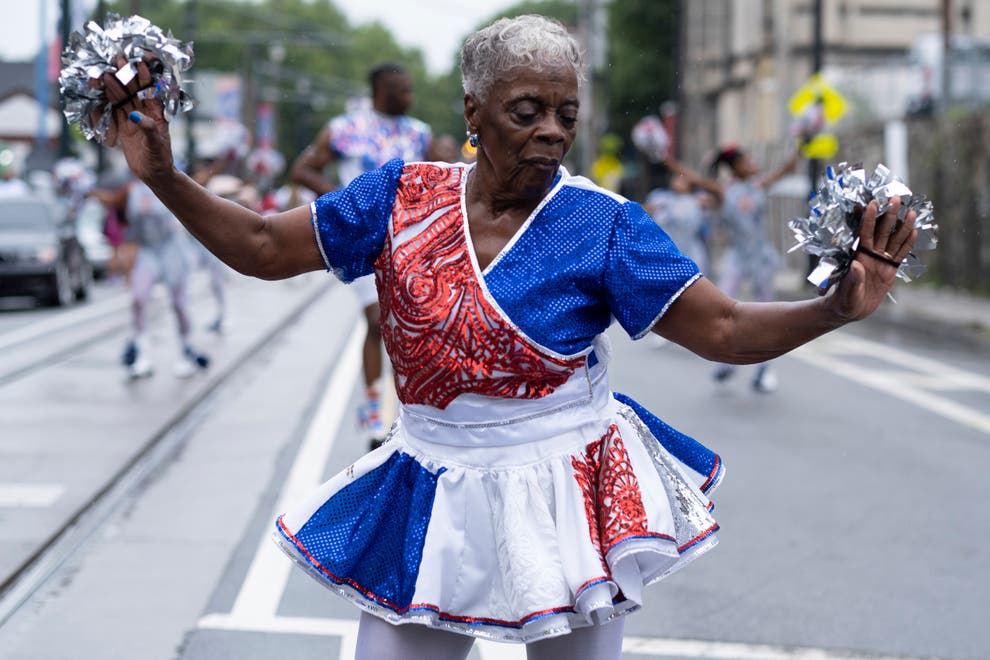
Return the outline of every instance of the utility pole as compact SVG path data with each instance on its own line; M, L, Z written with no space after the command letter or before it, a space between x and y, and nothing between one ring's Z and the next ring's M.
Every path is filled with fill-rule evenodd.
M61 0L61 11L60 24L61 44L63 48L68 44L70 33L70 0ZM60 157L68 157L71 153L69 126L64 114L60 112L62 119L58 153Z
M674 0L674 24L675 28L673 41L674 87L676 111L675 135L671 136L673 140L675 149L673 156L678 159L683 158L681 153L683 133L684 101L685 96L683 91L684 77L683 68L685 64L684 53L685 48L687 19L686 14L687 9L686 0Z
M95 145L97 156L96 171L98 175L104 173L107 167L106 158L106 152L104 147L101 142L96 142ZM106 15L106 4L105 0L98 0L96 11L96 21L102 25L105 23Z
M944 109L950 104L951 85L951 70L952 48L951 40L952 34L952 4L951 0L942 0L942 51L940 95L941 99L940 107Z
M813 23L812 66L812 76L819 74L823 67L824 44L823 39L823 0L814 0L812 17ZM816 191L821 172L821 164L817 158L810 158L808 162L808 170L811 193ZM808 255L807 274L811 273L817 265L818 258L813 255Z
M594 24L595 0L580 0L578 10L578 28L580 39L585 50L586 79L580 90L580 102L584 121L580 122L578 127L580 141L579 162L580 172L586 175L590 174L595 152L595 122L594 101L596 92L595 87L596 81L595 62L598 55L595 51L596 39L593 34Z
M186 124L187 128L186 141L186 164L187 172L191 173L195 171L196 163L196 154L197 148L195 136L195 105L186 112ZM185 11L185 25L187 36L187 41L193 42L198 26L198 18L196 0L187 0Z
M49 150L49 140L47 123L48 99L47 60L50 46L47 31L47 3L42 1L39 5L40 16L39 20L40 30L40 47L35 62L35 93L37 101L38 123L34 151L39 152Z
M579 97L582 119L578 126L578 166L582 174L589 175L594 162L597 157L598 141L603 131L605 106L603 76L607 47L607 23L604 5L601 0L578 0L578 38L585 51L586 80L579 90Z

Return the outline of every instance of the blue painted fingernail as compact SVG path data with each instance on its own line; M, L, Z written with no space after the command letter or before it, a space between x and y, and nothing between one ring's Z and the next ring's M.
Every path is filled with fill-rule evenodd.
M130 120L134 123L140 123L141 119L141 115L137 112L135 111L131 111L128 116Z

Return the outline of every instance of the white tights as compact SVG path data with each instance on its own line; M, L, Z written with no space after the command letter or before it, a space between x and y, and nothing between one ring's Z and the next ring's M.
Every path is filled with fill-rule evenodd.
M361 613L357 643L356 660L464 660L470 652L474 639L468 636L431 628L417 624L393 625L368 613ZM527 660L534 660L619 660L621 653L624 617L607 624L581 628L563 636L532 642L526 645Z

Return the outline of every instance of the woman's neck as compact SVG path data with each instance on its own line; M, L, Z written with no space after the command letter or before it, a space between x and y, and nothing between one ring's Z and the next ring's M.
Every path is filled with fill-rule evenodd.
M479 161L469 172L466 191L466 201L469 207L483 208L493 217L505 215L521 215L524 220L547 195L549 189L528 193L513 186L511 180L503 180L496 176L492 168Z

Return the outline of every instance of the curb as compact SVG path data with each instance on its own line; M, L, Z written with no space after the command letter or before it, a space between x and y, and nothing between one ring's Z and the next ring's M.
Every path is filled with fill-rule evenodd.
M907 335L926 340L950 341L966 348L985 350L990 348L990 297L981 297L970 293L947 289L938 289L923 284L898 282L893 292L895 302L885 301L874 314L860 322L902 332ZM777 294L781 300L794 301L813 298L815 293L810 284L805 287L800 286L804 283L803 276L796 271L786 271L777 276Z

